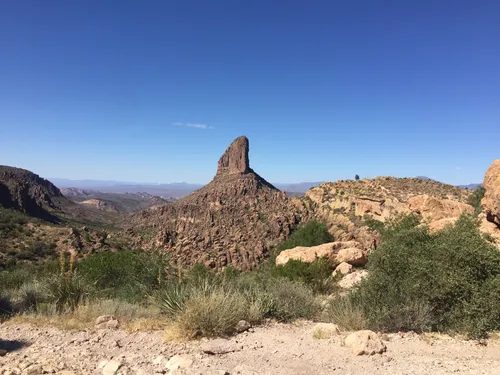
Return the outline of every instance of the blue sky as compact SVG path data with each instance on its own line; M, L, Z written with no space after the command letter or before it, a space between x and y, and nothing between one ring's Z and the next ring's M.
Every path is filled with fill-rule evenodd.
M250 138L252 168L272 182L317 181L383 175L406 176L424 175L453 184L482 181L487 166L500 155L500 2L496 0L332 1L304 0L204 1L55 0L3 1L0 14L0 164L22 167L47 177L158 182L208 182L215 173L219 157L234 138L244 134Z

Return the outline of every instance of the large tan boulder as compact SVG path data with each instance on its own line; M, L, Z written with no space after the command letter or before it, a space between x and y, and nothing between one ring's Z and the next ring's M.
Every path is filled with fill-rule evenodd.
M362 330L353 333L347 336L344 341L345 346L351 348L352 353L356 355L369 355L380 354L386 351L386 346L376 333L372 331L368 330Z
M474 214L474 209L471 205L454 200L448 199L441 199L434 196L424 194L422 195L417 195L409 198L408 201L410 211L420 214L424 219L428 219L435 221L450 218L455 218L459 217L463 214Z
M493 222L498 225L500 225L500 159L496 159L488 169L485 175L483 186L485 189L485 194L481 202L481 206L486 215L488 221Z
M355 248L346 248L339 250L336 256L336 261L340 263L347 263L356 266L364 266L367 262L367 253L361 249Z
M335 255L336 250L335 247L335 242L333 242L311 247L305 247L301 246L297 247L287 250L282 251L276 258L276 265L282 265L286 264L290 260L299 260L304 262L311 263L315 261L315 259L325 257L332 259Z
M346 241L336 241L316 246L307 247L305 246L300 246L290 249L282 251L276 259L276 264L281 265L285 264L290 260L298 260L309 263L313 262L318 258L326 257L335 263L339 263L346 262L355 265L364 265L366 262L366 252L360 250L361 245L359 242L352 240Z
M453 217L455 218L446 218L438 220L433 221L429 223L428 228L429 233L433 234L443 230L448 227L454 225L458 219L459 218Z

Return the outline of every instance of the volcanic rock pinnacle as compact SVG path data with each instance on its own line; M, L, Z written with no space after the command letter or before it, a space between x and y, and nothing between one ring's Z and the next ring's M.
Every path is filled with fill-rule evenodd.
M240 136L234 140L218 161L218 165L217 176L236 175L249 173L251 170L249 164L249 143L248 138L244 136Z

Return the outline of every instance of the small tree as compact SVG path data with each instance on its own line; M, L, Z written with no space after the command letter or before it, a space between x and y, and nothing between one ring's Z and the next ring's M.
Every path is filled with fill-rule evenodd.
M357 173L355 176L355 180L358 181L360 180L360 177Z

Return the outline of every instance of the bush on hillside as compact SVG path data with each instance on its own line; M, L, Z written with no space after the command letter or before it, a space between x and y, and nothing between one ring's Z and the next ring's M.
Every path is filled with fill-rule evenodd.
M360 305L370 328L385 331L412 330L418 331L429 330L467 333L470 337L482 337L489 331L500 328L500 320L498 315L500 282L500 252L485 239L478 229L476 221L472 217L462 216L455 225L435 234L429 234L426 227L413 215L389 223L381 230L382 238L381 246L371 253L368 265L370 275L350 297Z
M119 251L117 252L104 252L92 255L77 263L76 269L94 288L96 292L95 297L102 298L119 298L130 301L140 301L159 288L166 278L166 264L160 255L127 251Z
M475 211L475 215L479 214L482 210L481 205L481 201L484 196L486 191L484 187L482 186L478 186L469 197L467 203L474 207Z
M332 236L328 231L327 225L325 223L317 221L308 221L297 228L291 235L288 239L278 246L278 250L281 251L299 246L313 246L320 245L324 243L332 242L334 240Z
M336 289L336 280L331 277L333 268L332 262L325 258L319 258L311 263L304 262L297 260L291 260L283 265L276 265L270 270L271 277L285 278L292 281L299 281L307 285L312 289L314 293L321 294L332 294Z

